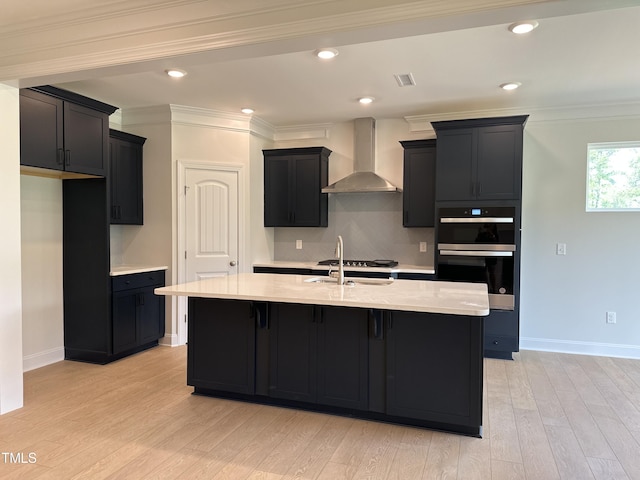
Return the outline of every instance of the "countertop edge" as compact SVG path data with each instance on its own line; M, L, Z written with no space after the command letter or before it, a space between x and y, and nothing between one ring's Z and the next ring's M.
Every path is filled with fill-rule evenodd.
M122 265L118 266L112 266L110 270L110 276L113 277L119 276L139 273L143 273L155 271L168 270L168 266L156 265Z

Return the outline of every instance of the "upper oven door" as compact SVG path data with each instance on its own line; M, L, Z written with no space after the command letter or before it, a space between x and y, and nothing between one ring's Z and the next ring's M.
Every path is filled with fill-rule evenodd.
M441 208L438 212L437 241L439 249L461 249L502 250L504 245L515 245L515 209L511 207L493 207L491 208Z

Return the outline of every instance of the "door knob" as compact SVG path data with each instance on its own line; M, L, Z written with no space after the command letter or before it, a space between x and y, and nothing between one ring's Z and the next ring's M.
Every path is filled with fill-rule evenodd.
M229 262L230 266L232 266L232 267L237 265L237 262L234 260L233 260Z

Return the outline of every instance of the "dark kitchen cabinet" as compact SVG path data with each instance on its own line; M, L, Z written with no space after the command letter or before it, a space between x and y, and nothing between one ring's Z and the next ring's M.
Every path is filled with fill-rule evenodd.
M165 324L164 306L165 300L163 296L154 295L153 289L164 286L164 271L156 271L112 277L112 354L116 355L146 346L156 345L159 339L164 336Z
M428 420L445 424L450 423L472 427L482 423L482 341L483 319L478 317L393 311L388 317L386 334L387 350L386 375L387 379L387 415Z
M299 148L263 150L264 158L264 225L270 227L287 227L291 226L308 227L326 227L328 219L328 194L320 192L328 184L328 158L331 151L324 147Z
M110 224L126 224L143 225L143 145L146 139L135 135L111 129L109 141L109 153L110 213Z
M429 140L401 141L404 151L403 192L403 227L433 227L435 215L435 189L436 167L436 139Z
M80 95L50 86L43 86L20 90L21 165L88 175L107 176L109 115L117 108Z
M214 391L247 394L254 394L256 381L255 373L256 363L256 311L252 302L231 300L189 298L188 354L187 365L187 384L199 388Z
M528 116L503 117L480 119L431 122L437 134L436 177L436 201L494 200L517 200L521 198L523 129Z
M368 405L368 310L339 307L324 307L290 304L271 304L269 316L270 330L270 377L269 395L278 398L352 409L365 410Z

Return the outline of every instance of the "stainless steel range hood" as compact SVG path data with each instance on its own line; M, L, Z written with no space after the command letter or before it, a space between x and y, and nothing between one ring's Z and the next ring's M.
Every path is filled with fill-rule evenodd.
M376 192L400 192L400 189L385 179L375 173L375 119L370 117L360 118L354 120L354 171L353 173L322 189L322 193L353 193Z

